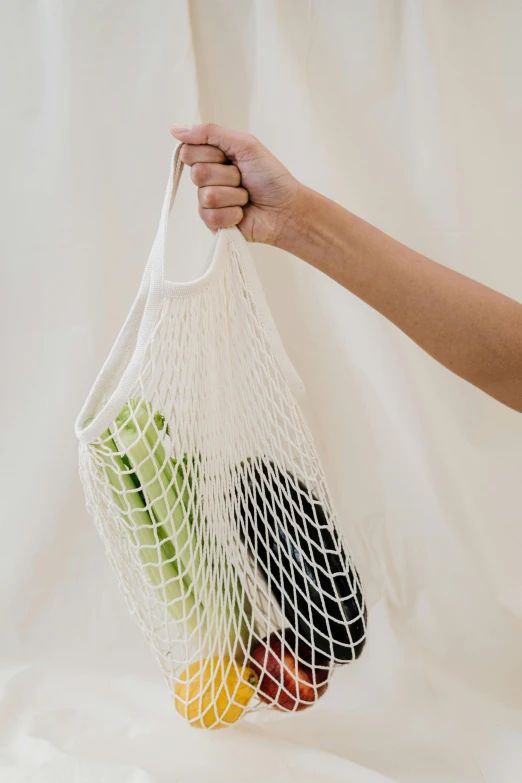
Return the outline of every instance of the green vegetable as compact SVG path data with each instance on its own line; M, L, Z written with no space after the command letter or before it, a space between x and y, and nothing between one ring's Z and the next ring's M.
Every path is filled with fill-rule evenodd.
M218 644L223 654L239 658L245 650L249 632L248 621L251 615L251 608L241 583L234 573L224 582L222 573L214 571L208 565L222 561L223 551L211 529L199 515L193 520L197 505L195 491L200 480L195 467L195 460L177 460L167 458L162 440L168 430L163 416L143 400L130 400L117 417L113 434L109 429L103 436L104 444L94 446L104 459L114 498L129 529L153 585L164 590L164 599L175 620L187 623L187 631L198 627L202 636L207 629L211 648Z
M140 558L152 585L157 588L172 617L179 622L185 622L188 632L192 632L201 624L193 591L187 591L183 588L175 560L175 551L173 545L160 525L155 524L145 506L144 500L135 477L129 471L127 459L119 454L110 430L107 430L93 447L103 460L106 475L111 486L113 499L119 509L134 544L138 549Z
M117 431L116 437L121 443L156 520L164 529L174 547L178 570L188 590L195 590L197 596L203 592L203 575L200 556L201 546L192 529L187 512L189 507L183 503L182 490L182 479L177 470L173 471L159 439L159 433L165 426L165 419L158 413L154 414L149 403L131 401L122 410L116 419Z

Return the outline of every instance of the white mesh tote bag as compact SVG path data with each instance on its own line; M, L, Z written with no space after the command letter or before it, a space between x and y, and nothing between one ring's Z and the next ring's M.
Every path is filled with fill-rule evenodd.
M87 501L129 609L140 626L166 678L177 711L194 726L208 728L228 727L248 712L265 707L290 712L312 706L325 691L335 668L359 657L366 637L366 611L360 579L343 543L311 436L296 401L303 386L285 353L268 308L247 243L237 227L218 230L204 275L190 283L164 281L164 255L168 219L183 168L178 145L174 153L158 230L136 300L75 424L80 447L80 470Z

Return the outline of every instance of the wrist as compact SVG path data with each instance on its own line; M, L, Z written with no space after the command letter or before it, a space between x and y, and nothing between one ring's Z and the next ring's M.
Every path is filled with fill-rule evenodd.
M296 254L297 247L306 227L310 228L310 222L313 215L313 207L314 197L318 195L315 191L300 183L298 183L295 196L291 204L281 216L281 225L271 244L290 253Z

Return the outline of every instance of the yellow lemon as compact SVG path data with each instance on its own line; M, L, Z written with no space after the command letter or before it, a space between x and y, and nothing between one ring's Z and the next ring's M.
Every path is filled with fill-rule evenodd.
M202 728L222 728L235 722L241 717L256 688L258 678L254 670L248 667L239 667L238 663L228 658L212 657L194 663L182 673L175 687L175 706L178 712L194 726Z

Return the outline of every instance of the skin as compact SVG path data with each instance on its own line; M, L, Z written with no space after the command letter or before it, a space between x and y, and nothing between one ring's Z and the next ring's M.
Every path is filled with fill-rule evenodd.
M408 248L334 202L297 181L281 162L252 135L209 123L190 127L172 126L171 135L184 143L180 153L182 161L191 167L191 179L198 186L199 214L213 234L221 227L237 225L247 241L267 244L289 251L329 276L382 314L445 367L514 410L522 413L522 308L521 304Z

